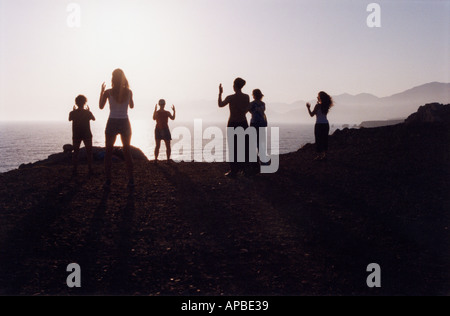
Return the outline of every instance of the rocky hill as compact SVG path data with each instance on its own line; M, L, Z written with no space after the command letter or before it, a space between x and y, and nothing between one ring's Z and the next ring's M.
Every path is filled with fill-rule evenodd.
M328 161L314 161L314 146L310 143L294 153L280 156L280 168L277 173L230 179L223 176L229 167L224 163L155 163L144 160L136 160L136 188L127 191L124 163L119 160L114 164L115 176L110 190L103 190L104 175L101 161L96 162L96 176L89 178L81 165L81 175L72 179L70 163L38 164L0 175L0 295L247 295L448 295L450 291L450 201L448 190L450 183L450 130L446 115L449 106L427 105L403 124L379 128L347 129L336 132L331 138ZM66 286L67 264L78 263L82 270L82 287L71 289ZM366 286L367 265L377 262L381 268L381 288L370 288ZM427 113L437 111L442 120L429 122Z
M419 107L418 111L409 116L404 122L408 125L418 125L438 123L439 124L450 124L450 105L445 105L437 103L432 103Z

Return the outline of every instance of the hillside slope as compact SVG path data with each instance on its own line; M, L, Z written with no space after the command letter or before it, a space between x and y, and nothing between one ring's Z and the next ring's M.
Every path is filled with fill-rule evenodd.
M72 180L70 164L62 163L36 166L0 174L0 294L39 295L109 294L130 295L444 295L450 294L450 204L448 191L450 176L450 129L448 124L403 124L381 128L337 131L330 139L330 154L327 162L314 161L314 145L307 145L297 152L280 156L280 170L274 174L229 179L223 176L229 167L224 163L204 163L156 164L146 161L136 161L136 189L127 192L124 166L121 162L113 164L116 174L111 191L104 191L102 164L96 163L97 175L89 180L84 173ZM80 264L82 271L82 288L70 290L66 285L66 266L73 262ZM367 265L374 262L382 268L382 287L374 289L366 287Z

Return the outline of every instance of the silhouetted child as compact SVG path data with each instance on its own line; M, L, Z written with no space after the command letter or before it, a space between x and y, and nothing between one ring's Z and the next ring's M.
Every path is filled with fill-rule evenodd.
M250 103L250 112L252 116L251 119L250 126L256 128L257 142L256 147L258 150L258 155L260 148L260 137L262 137L261 141L266 142L265 138L266 134L262 129L268 127L267 119L265 113L266 108L265 104L262 100L264 96L259 88L258 89L253 90L253 99L255 100ZM259 132L262 131L262 133Z
M175 107L176 106L172 105L173 114L165 110L166 100L161 99L157 105L155 106L155 110L152 119L156 121L155 134L156 147L155 148L155 162L159 161L158 160L159 152L161 144L161 140L163 140L165 144L166 148L167 159L170 163L171 149L171 133L168 124L169 117L171 120L175 120L176 112ZM158 111L157 109L159 103L160 108Z
M328 144L328 135L330 130L330 126L327 117L328 112L333 105L333 101L331 97L326 92L320 91L317 98L318 102L312 112L310 103L306 104L309 113L311 117L316 116L315 133L316 148L318 155L314 160L324 160L327 158Z
M73 174L76 175L78 166L78 158L81 142L85 142L84 143L86 149L88 166L89 170L89 175L92 175L93 171L92 168L92 135L90 127L90 122L91 120L95 121L95 118L87 105L85 109L85 106L87 102L87 98L83 95L79 95L75 100L76 106L73 107L73 111L70 112L69 117L69 121L72 121L73 145Z

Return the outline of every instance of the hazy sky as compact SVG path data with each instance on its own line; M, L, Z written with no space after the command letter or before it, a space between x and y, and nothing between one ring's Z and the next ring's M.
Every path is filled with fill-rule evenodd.
M267 102L290 102L313 99L320 89L332 94L369 92L379 96L386 96L432 81L449 82L450 36L450 0L436 1L264 0L88 0L71 1L55 0L0 0L0 120L35 119L65 119L77 94L86 94L92 107L97 107L101 82L110 83L112 70L119 67L125 71L134 92L136 106L151 111L158 98L166 98L169 103L183 104L195 100L216 100L218 83L224 83L225 94L232 93L232 80L239 75L247 80L246 93L255 88L263 89ZM366 21L369 13L365 10L371 1L381 5L381 28L368 28ZM72 2L80 6L81 27L69 27L67 7Z

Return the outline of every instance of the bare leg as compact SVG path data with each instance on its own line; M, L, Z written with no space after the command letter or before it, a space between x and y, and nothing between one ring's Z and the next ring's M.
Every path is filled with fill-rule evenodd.
M87 158L89 174L90 176L93 172L92 164L93 162L92 149L92 139L88 139L90 140L84 140L84 142L86 149Z
M171 153L171 144L170 140L164 140L166 148L166 150L167 160L170 161Z
M124 156L126 164L127 169L128 177L130 181L134 180L133 169L134 169L132 157L131 152L131 144L130 146L131 140L131 136L127 136L121 135L121 139L123 144Z
M72 157L73 167L73 175L75 175L77 174L78 166L78 161L79 151L81 143L81 140L74 140L73 143L73 153Z
M156 140L155 153L155 161L159 160L158 159L160 148L161 144L161 140Z
M111 181L111 174L112 160L112 156L114 145L116 139L116 135L112 136L106 135L106 139L105 143L106 147L105 162L105 169L106 181L109 182Z

